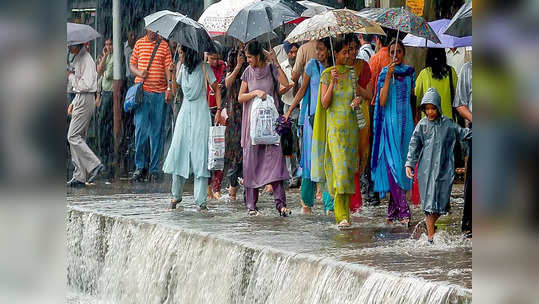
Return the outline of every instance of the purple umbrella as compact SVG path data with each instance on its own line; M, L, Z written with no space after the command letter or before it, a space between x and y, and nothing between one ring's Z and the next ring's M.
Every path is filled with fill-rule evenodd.
M460 38L444 34L444 32L451 21L448 19L441 19L434 21L428 23L435 32L440 39L441 43L434 43L430 41L426 42L424 38L409 34L405 37L403 41L404 45L414 47L442 48L454 48L461 47L472 46L472 36L469 36Z

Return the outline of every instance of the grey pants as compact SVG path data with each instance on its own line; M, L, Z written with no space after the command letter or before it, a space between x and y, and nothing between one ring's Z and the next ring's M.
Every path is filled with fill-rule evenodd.
M82 94L76 94L76 95L72 102L73 105L72 116L70 123L67 137L70 147L72 160L74 167L73 177L80 182L86 182L89 177L89 173L102 163L88 146L85 140L88 127L95 110L95 97L94 93L84 93Z

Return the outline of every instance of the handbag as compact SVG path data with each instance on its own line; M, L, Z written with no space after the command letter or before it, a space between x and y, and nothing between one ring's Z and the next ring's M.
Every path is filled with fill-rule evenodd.
M356 120L359 130L361 130L366 127L367 123L362 110L361 105L358 106L352 109L355 114ZM353 67L349 69L352 74L353 82L354 98L359 97L356 95L357 89L357 82L358 80L357 75L354 68ZM362 60L360 70L362 69L363 65L363 61Z
M292 134L291 127L287 127L283 125L280 127L284 127L280 134L280 144L282 151L283 155L292 155L294 151L293 147L294 147L293 143L294 139ZM279 93L279 85L277 80L276 80L273 72L274 68L272 64L270 64L270 73L273 81L274 91L277 97L278 101L278 106L277 111L281 119L284 112L283 111L284 106L281 97ZM279 125L278 118L275 122L278 127Z
M126 94L124 102L124 112L130 112L138 108L142 104L143 100L143 85L144 79L140 82L135 84L129 88ZM151 65L156 54L158 48L162 40L160 40L154 47L153 51L148 64L146 71L149 71Z

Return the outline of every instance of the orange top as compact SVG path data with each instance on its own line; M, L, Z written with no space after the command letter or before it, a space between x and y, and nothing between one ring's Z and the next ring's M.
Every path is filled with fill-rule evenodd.
M372 85L374 92L372 103L373 105L376 101L377 89L377 84L378 78L380 73L383 68L391 63L392 59L389 54L389 50L388 47L382 47L377 53L372 56L369 62L369 65L371 73L371 77L370 81Z
M147 92L165 92L167 88L167 84L165 71L169 66L172 61L172 58L169 47L167 42L163 40L158 48L149 70L148 75L144 81L143 90ZM140 70L145 70L147 67L154 48L156 41L150 41L147 35L137 41L135 45L130 59L130 63L136 66ZM136 75L135 83L141 82L143 79Z

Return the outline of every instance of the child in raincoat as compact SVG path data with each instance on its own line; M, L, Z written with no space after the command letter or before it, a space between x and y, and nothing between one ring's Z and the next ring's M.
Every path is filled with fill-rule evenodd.
M467 128L462 128L452 120L442 114L441 107L441 97L435 88L429 88L422 99L420 110L424 112L425 116L416 126L410 141L406 164L406 175L410 178L417 174L419 188L423 211L425 212L429 244L433 241L435 223L440 216L448 213L450 206L450 197L455 171L453 150L456 140L470 140L473 132ZM412 172L418 162L417 172Z

